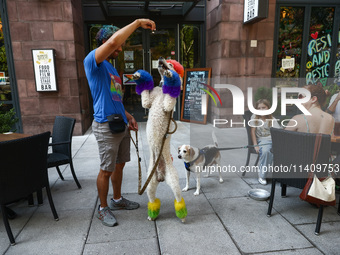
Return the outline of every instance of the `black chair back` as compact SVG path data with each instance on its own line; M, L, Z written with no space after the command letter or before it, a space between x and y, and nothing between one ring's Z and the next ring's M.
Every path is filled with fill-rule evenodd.
M47 157L50 132L46 132L41 134L31 136L24 138L4 142L0 142L0 159L1 163L0 172L0 206L6 231L12 245L16 244L9 223L5 205L16 201L23 198L32 197L32 193L37 192L38 196L42 196L41 190L45 187L50 206L55 220L58 220L58 216L54 206L50 189L49 184L47 168Z
M49 143L50 132L40 134L25 138L3 142L0 143L0 155L1 159L0 176L0 204L6 204L22 198L24 198L36 191L40 190L48 185L47 164L48 141Z
M248 122L251 118L252 114L249 110L247 111L245 111L245 113L243 116L243 117L245 121L245 125L247 133L248 143L247 157L246 161L245 166L248 166L250 161L251 154L256 154L257 156L257 158L254 165L257 165L259 160L259 154L257 154L254 148L255 147L251 147L253 144L251 136L251 128L248 124ZM246 171L243 171L242 176L245 176Z
M58 173L61 179L64 180L64 178L59 167L61 165L70 164L70 169L73 177L78 187L78 188L82 188L77 178L75 173L73 164L71 147L72 145L72 137L76 119L62 116L56 116L53 128L52 141L53 142L49 145L52 146L52 153L48 154L48 167L56 167Z
M52 142L53 144L64 143L59 145L54 145L52 148L53 153L59 153L67 155L71 155L71 151L72 137L74 128L76 120L74 118L70 118L62 116L56 116L53 128L52 138Z
M248 124L248 122L251 118L252 114L249 110L244 112L246 113L243 115L244 121L245 119L245 124L246 128L248 141L248 145L253 145L253 142L251 136L251 128ZM251 153L257 154L254 148L255 147L249 147L250 154Z
M291 169L287 172L283 171L273 171L273 178L277 178L279 182L298 188L303 189L306 183L308 174L308 170L313 162L314 149L316 134L291 131L281 129L271 128L272 144L273 158L274 156L273 165L278 169L282 166L286 166L286 170ZM323 134L317 161L314 163L318 166L322 166L319 164L328 164L329 160L331 145L331 136ZM316 172L318 176L323 176L329 173Z

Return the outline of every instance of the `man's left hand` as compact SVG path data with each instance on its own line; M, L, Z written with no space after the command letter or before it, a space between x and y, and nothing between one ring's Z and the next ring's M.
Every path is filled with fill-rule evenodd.
M128 120L129 122L129 130L138 131L138 124L132 115Z

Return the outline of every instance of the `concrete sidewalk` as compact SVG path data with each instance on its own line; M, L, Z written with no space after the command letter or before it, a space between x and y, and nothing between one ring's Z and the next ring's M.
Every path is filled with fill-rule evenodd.
M279 186L276 190L273 212L269 219L266 215L269 201L257 201L248 197L247 192L254 187L270 191L271 184L264 186L258 184L255 173L249 173L243 178L240 172L223 172L224 183L219 184L217 172L206 178L201 178L201 195L193 196L196 184L193 173L190 181L191 189L183 194L188 210L187 220L184 224L176 217L174 207L174 197L170 188L163 182L158 187L157 196L161 201L161 212L156 221L147 221L147 194L138 195L137 188L138 180L137 159L133 145L131 143L131 162L126 165L122 190L125 197L140 203L141 207L137 210L115 212L119 225L111 228L103 226L93 213L98 204L96 180L99 168L98 148L94 136L90 130L83 136L73 136L73 149L75 170L83 189L78 190L67 165L62 170L66 181L61 181L55 169L48 169L53 198L60 220L55 222L45 195L43 206L28 207L25 200L10 206L19 216L9 222L18 245L11 247L0 215L0 254L148 254L300 254L340 254L340 218L335 207L325 207L320 236L314 235L318 209L299 199L300 190L293 188L287 188L287 198L281 198ZM185 170L183 162L177 158L177 147L183 144L193 144L199 147L212 143L212 126L178 122L178 128L171 141L171 148L175 166L179 173L181 189L185 186ZM246 145L247 137L245 128L214 129L219 142L219 147L232 147ZM246 161L246 149L222 151L222 165L233 167L238 170ZM145 132L145 123L139 123L139 147L143 171L143 183L145 182L149 153ZM256 160L253 154L251 164ZM111 187L108 194L112 195Z

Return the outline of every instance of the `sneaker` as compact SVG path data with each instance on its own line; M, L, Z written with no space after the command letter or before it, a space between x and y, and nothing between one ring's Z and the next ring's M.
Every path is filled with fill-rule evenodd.
M115 202L112 198L109 205L109 206L111 210L119 210L123 209L128 210L133 210L139 208L139 204L135 202L130 201L122 197L122 198L119 202Z
M258 182L263 185L267 185L267 183L266 179L260 178L258 178Z
M115 217L111 211L109 207L106 207L101 210L97 209L95 214L98 219L101 220L103 225L111 227L118 225L118 224Z

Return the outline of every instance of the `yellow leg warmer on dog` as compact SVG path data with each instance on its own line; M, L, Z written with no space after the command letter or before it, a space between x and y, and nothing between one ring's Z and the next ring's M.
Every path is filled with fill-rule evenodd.
M161 203L159 199L157 197L153 203L152 202L148 202L148 216L152 219L156 219L159 214L160 210Z
M176 214L177 217L181 219L185 218L187 215L187 210L184 199L182 198L183 199L179 202L178 203L176 199L175 199L174 203Z

